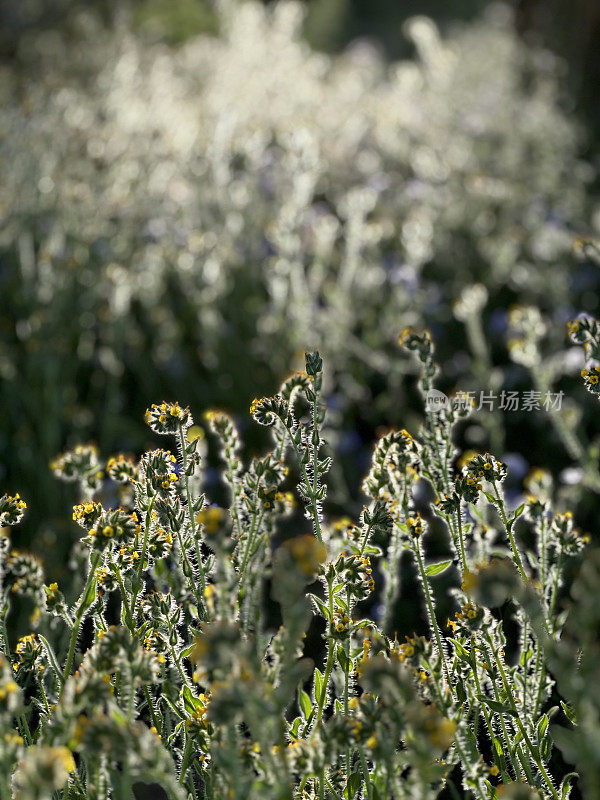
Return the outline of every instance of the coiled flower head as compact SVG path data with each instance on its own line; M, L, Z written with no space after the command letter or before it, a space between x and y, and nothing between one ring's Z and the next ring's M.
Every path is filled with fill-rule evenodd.
M567 333L572 343L582 345L587 358L593 358L598 359L600 356L600 322L592 317L582 316L567 323Z
M424 522L419 511L414 515L407 517L405 522L408 534L415 539L420 538L424 532Z
M101 517L103 512L102 504L90 500L77 505L73 509L73 520L77 522L81 527L88 531L94 526Z
M264 426L272 426L276 419L285 420L289 418L290 412L288 403L278 395L270 397L256 398L252 401L250 408L250 412L255 421Z
M8 584L12 583L11 591L22 597L27 597L37 602L41 602L40 594L44 580L44 572L40 561L34 554L13 549L6 558L6 575Z
M160 435L172 435L177 433L181 427L185 429L193 424L192 416L188 407L182 407L176 402L168 402L164 401L159 404L153 404L145 413L145 420L149 427L156 433Z
M134 639L125 627L112 626L106 631L100 631L98 640L86 653L80 670L103 675L110 675L117 672L127 674L135 687L154 683L159 681L160 665L164 659L160 660L156 653L146 650Z
M363 600L374 590L375 586L370 559L369 557L364 557L351 553L342 553L336 560L333 566L338 583L342 581L346 589L356 600Z
M45 596L45 605L48 612L57 616L61 616L67 612L67 606L64 594L60 591L56 582L54 582L49 585L44 585L43 588Z
M18 493L13 496L5 494L0 498L0 527L18 524L21 520L28 505L23 501Z
M481 478L477 471L473 470L457 477L455 484L455 488L458 495L467 503L475 503L479 497L479 493L482 489Z
M36 634L32 633L19 638L15 650L18 669L32 669L39 664L43 654L41 645Z
M505 479L507 472L506 466L489 453L474 455L463 468L463 475L474 480L476 485L479 481L484 480L492 482L501 482Z
M571 555L576 553L583 549L590 540L589 535L582 535L579 530L575 528L572 512L568 511L561 514L556 514L553 518L551 526L551 530L560 546L565 553Z
M581 370L581 376L584 380L584 385L589 392L596 395L600 394L600 366L597 365L588 367Z
M406 349L417 352L420 361L425 362L429 361L432 357L434 352L434 347L430 332L426 329L419 332L409 326L403 330L398 339L399 344Z
M142 530L136 512L131 514L120 508L118 509L103 511L89 531L89 538L94 550L103 550L112 542L119 544L125 544L132 543Z
M121 483L127 483L137 477L137 469L133 459L122 454L109 458L107 463L106 470L109 477L116 482Z
M55 458L50 464L55 476L64 481L69 482L79 481L84 490L88 492L95 492L101 487L104 476L98 456L98 448L91 442L86 444L79 444L71 450L66 451Z
M138 480L142 488L149 494L154 494L163 499L168 500L173 497L178 476L175 466L178 460L171 452L161 449L156 449L144 454L140 460L138 468Z

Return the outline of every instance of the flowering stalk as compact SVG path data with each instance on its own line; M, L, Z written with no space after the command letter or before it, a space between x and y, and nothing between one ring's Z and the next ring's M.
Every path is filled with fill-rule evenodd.
M129 799L136 782L159 782L171 800L300 797L413 797L434 800L458 771L464 793L486 800L524 786L545 800L567 800L571 778L555 779L549 730L551 692L565 692L562 709L584 708L577 668L594 662L593 638L584 619L597 613L588 601L598 574L583 571L584 589L573 591L575 623L570 627L559 607L566 563L587 545L569 512L555 513L537 486L516 510L508 509L502 490L508 468L489 452L458 457L453 440L454 426L470 412L454 399L446 409L430 411L419 434L390 430L378 440L363 488L367 501L355 525L350 517L329 520L323 481L331 460L322 456L321 358L315 352L306 356L306 372L289 377L276 396L253 401L252 416L272 429L274 450L243 464L234 425L222 411L207 417L224 456L231 507L221 507L194 496L192 479L202 480L202 435L195 431L190 410L170 401L151 406L145 417L155 433L176 439L181 462L168 450L154 449L136 461L120 454L106 462L106 480L122 485L122 507L106 508L95 499L99 455L85 445L58 457L55 471L77 481L87 499L74 507L73 518L84 532L72 555L86 572L84 590L71 613L57 582L46 585L39 561L0 540L1 604L7 614L12 597L24 596L38 604L40 632L20 636L14 653L0 652L0 767L34 798L42 779L69 800ZM423 591L429 634L390 639L399 562L403 551L410 551ZM279 523L294 514L294 487L282 488L288 475L287 440L301 468L296 490L305 503L305 528L286 538ZM458 565L450 600L458 606L444 633L436 614L437 576ZM405 332L404 342L422 361L422 387L431 386L436 373L430 336ZM431 563L426 544L427 526L437 515L456 557ZM326 651L323 671L305 656L305 640L314 615L322 621ZM18 524L25 510L21 498L0 497L0 524ZM533 526L527 573L515 539L515 525ZM497 609L514 618L518 632L511 661ZM376 578L384 576L383 614L375 620L366 613L380 590ZM264 609L267 586L280 615L277 625ZM436 502L428 507L418 481L430 481ZM566 747L585 745L578 733L566 731ZM66 625L69 636L64 655L58 627ZM486 525L498 525L492 533L509 544L500 550ZM78 641L84 656L72 675Z

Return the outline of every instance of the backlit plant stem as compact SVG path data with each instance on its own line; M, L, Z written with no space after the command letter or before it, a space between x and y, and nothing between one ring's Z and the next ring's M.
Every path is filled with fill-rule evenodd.
M94 551L90 559L90 567L82 595L75 614L74 625L72 630L64 672L63 681L63 685L60 695L61 697L64 690L64 686L67 679L70 675L73 663L77 640L85 610L84 606L93 583L95 579L97 568L100 562L101 556L100 552Z

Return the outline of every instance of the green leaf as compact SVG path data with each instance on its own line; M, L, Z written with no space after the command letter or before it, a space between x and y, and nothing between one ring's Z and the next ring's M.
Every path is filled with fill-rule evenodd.
M517 745L520 744L523 739L523 735L520 729L515 734L512 740L512 747L511 751L514 755L517 749Z
M440 574L446 570L452 563L452 560L447 560L428 565L425 570L425 574L429 577Z
M363 548L363 555L370 555L379 556L383 553L380 547L373 545L368 545Z
M578 777L578 773L572 772L564 776L560 786L560 796L561 800L568 800L569 795L571 790L571 784L574 779Z
M575 711L567 704L561 699L560 704L564 712L568 719L573 725L577 725L577 717Z
M331 616L328 607L325 602L315 595L309 592L309 596L313 602L316 608L317 613L320 613L326 620L331 621Z
M500 741L497 737L493 737L492 741L493 747L496 753L496 755L501 756L503 755L503 750L502 745Z
M184 686L181 691L181 695L183 699L185 710L192 715L199 707L200 709L204 708L204 702L199 698L194 696L191 690L188 686Z
M59 686L62 687L63 682L62 675L62 671L58 663L58 661L51 645L43 635L38 633L37 635L45 650L51 665L59 682Z
M190 749L185 748L180 766L181 774L185 775L186 772L189 767L192 760L195 756L195 750L193 747Z
M324 677L318 668L315 668L314 677L314 683L315 699L320 707L324 701L325 694L326 688L324 684Z
M171 708L179 719L183 720L185 717L180 708L165 694L163 693L162 698Z
M318 462L317 470L319 474L323 474L330 470L332 461L332 457L327 457Z
M549 724L549 719L547 715L543 714L539 719L537 723L536 730L538 741L542 739L545 734Z
M549 734L548 734L542 738L539 744L539 749L540 755L543 761L546 762L549 760L551 753L553 741Z
M514 521L519 517L520 517L523 512L525 507L525 503L522 503L515 511L513 517L513 521Z
M520 662L521 666L525 666L533 656L533 651L529 648L527 651L522 653L520 657Z
M359 789L362 783L362 776L360 772L355 772L350 775L346 787L344 791L344 797L348 800L353 800Z
M513 717L517 717L517 714L511 707L486 697L483 695L477 695L479 700L484 703L496 713L501 714L505 714L509 715Z
M456 654L458 658L470 665L473 668L473 656L471 652L465 649L463 645L457 640L450 637L448 637L448 641L452 643L455 649Z
M46 713L46 708L43 702L37 699L38 698L33 697L31 700L31 705L36 708L36 709L39 713L44 714Z
M82 619L86 612L96 599L96 586L97 582L95 578L91 582L86 596L83 598L76 615L80 619Z
M344 650L342 646L338 646L337 651L337 657L341 667L345 674L349 672L351 665L351 661Z
M305 717L309 717L312 710L312 704L309 696L306 692L299 688L298 694L299 704L303 712Z
M181 657L187 657L191 654L195 647L195 643L183 649L180 654Z

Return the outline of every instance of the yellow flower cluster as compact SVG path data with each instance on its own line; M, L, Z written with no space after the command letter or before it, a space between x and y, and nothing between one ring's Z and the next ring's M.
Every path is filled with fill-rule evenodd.
M581 370L581 375L587 388L591 391L595 391L600 389L599 383L600 379L600 366L593 366L589 369L585 368Z
M310 577L318 572L327 555L327 549L323 543L318 541L315 537L309 534L305 534L286 541L284 545L291 554L296 564L300 570L306 577Z
M431 341L431 336L430 331L426 329L419 333L412 327L406 327L401 333L398 338L398 341L401 346L405 346L410 343L411 339L414 337L421 337L427 341Z
M423 533L423 526L422 519L420 513L417 513L415 517L409 517L406 519L406 523L409 533L414 537L420 537Z
M18 493L12 498L11 499L15 501L17 509L22 510L26 510L27 506L26 502L21 499L19 493Z
M185 727L188 729L192 727L206 728L209 725L206 717L210 701L210 695L207 693L200 693L196 699L200 701L192 710L188 710L189 717L185 722Z
M150 408L146 410L144 417L146 423L155 433L163 435L176 433L180 426L187 426L192 422L190 412L188 407L182 408L178 402L168 402L164 401L159 404L153 404Z
M136 467L132 458L128 457L123 454L110 457L106 466L106 471L111 479L121 483L124 483L133 478L136 472Z
M0 701L5 700L9 694L12 694L18 691L18 684L14 681L10 680L0 685Z
M400 663L402 663L413 658L416 652L418 644L417 636L410 637L405 635L405 642L401 644L395 643L392 653L398 659Z
M0 527L7 525L14 525L21 521L24 512L27 508L27 504L23 501L18 493L13 496L5 494L0 497Z
M4 742L9 745L23 745L24 741L22 737L15 732L8 732L4 734Z
M574 334L578 332L580 327L579 322L578 320L574 320L566 322L567 332L570 334Z
M474 621L479 615L479 613L474 605L470 601L461 607L460 611L456 612L455 613L456 620L450 620L448 617L446 625L454 631L456 631L457 626L467 621Z
M339 634L344 633L348 629L349 617L345 614L341 614L334 617L334 625L335 631Z
M18 655L22 655L29 645L37 646L37 639L36 634L33 633L19 638L17 645L15 650Z
M87 528L91 527L100 516L102 512L102 508L101 504L93 501L87 501L73 507L73 513L72 517L74 521L78 522L82 527Z
M215 506L209 506L209 507L202 509L195 517L197 523L203 525L207 534L209 535L213 535L218 532L227 516L227 511L221 507Z

